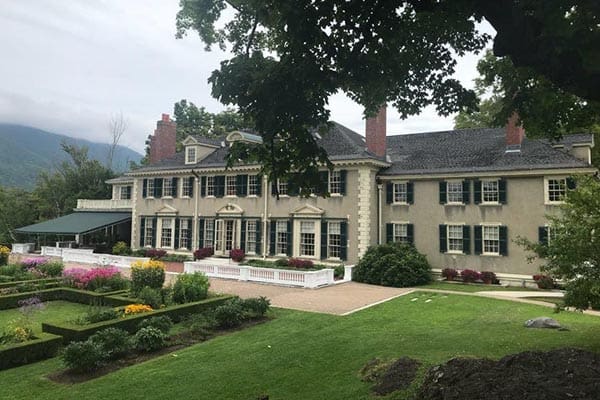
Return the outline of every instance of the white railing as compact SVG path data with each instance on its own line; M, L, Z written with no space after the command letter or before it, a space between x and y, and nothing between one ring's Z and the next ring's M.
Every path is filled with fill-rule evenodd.
M329 285L334 283L334 270L329 268L315 271L300 271L280 269L263 268L238 265L234 264L222 265L208 261L197 261L195 262L184 262L184 272L192 273L195 272L202 272L211 277L230 279L234 279L242 281L251 281L303 287L308 288L315 288L320 286Z
M150 260L150 258L144 257L134 257L113 255L107 254L93 253L93 249L72 249L43 246L40 253L45 256L49 256L62 257L63 262L79 263L99 265L103 266L107 265L111 265L123 267L130 267L133 262L140 261L144 262Z
M77 209L82 210L90 209L95 210L130 210L132 207L132 200L117 200L111 199L105 200L79 199L77 199Z
M35 243L14 243L12 246L11 252L15 254L28 254L33 252L35 248Z
M45 256L49 256L62 257L63 248L46 246L42 246L41 249L41 255Z

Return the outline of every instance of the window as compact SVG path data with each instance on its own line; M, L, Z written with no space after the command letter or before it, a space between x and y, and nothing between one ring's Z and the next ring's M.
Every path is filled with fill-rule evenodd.
M448 252L458 252L463 253L463 225L447 225L447 238L448 242L447 246Z
M162 190L163 197L171 197L172 191L172 179L170 178L166 178L164 179L163 180L163 192Z
M204 230L204 247L208 247L213 248L214 246L214 220L212 219L206 219L204 225L205 223Z
M408 196L407 183L394 183L393 186L393 202L396 203L408 203Z
M144 241L143 245L146 247L152 247L153 245L153 238L154 234L153 223L153 218L145 218L144 227Z
M226 176L226 195L229 196L235 196L236 194L236 176Z
M246 234L246 253L255 253L256 248L257 236L257 220L248 220L246 226L247 231Z
M196 163L196 148L194 147L187 147L186 150L186 162L187 164L191 164Z
M553 178L547 180L547 198L548 202L562 202L565 195L566 195L567 183L565 178Z
M340 222L330 222L328 225L328 258L341 258L341 226Z
M288 237L287 232L287 221L276 221L276 254L286 254L288 245L287 241Z
M407 243L409 242L408 237L408 225L403 223L401 224L393 224L393 242Z
M447 203L463 203L463 186L462 182L447 182Z
M259 191L258 185L260 184L259 180L257 175L249 175L248 178L248 192L247 192L249 196L256 195L258 195Z
M482 199L482 203L499 203L499 184L497 180L492 181L481 181Z
M120 194L119 198L122 200L130 200L131 198L131 191L132 187L130 186L121 186L120 189Z
M308 256L310 257L315 256L315 223L312 221L302 221L300 225L300 256Z
M499 255L500 253L499 226L482 226L483 238L483 254Z
M332 194L341 194L342 183L341 180L341 172L339 171L331 171L329 174L329 193Z
M154 179L148 179L146 180L147 184L146 197L154 197Z
M287 181L278 181L278 189L279 195L287 195L288 193L288 185Z
M179 247L181 248L190 249L190 239L189 241L190 235L191 226L190 220L186 219L181 219L180 222L179 243Z
M185 178L183 179L182 180L182 197L192 197L193 193L193 188L194 178Z
M172 240L173 236L172 233L173 227L173 223L172 219L161 219L161 239L160 243L162 248L168 248L172 247Z
M209 196L215 196L215 177L213 176L208 176L206 180L206 195Z

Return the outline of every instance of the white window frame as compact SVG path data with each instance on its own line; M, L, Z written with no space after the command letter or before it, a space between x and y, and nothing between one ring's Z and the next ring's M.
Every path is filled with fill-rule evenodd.
M283 196L288 196L288 185L287 181L284 181L278 180L277 185L278 192L280 197Z
M464 254L464 223L452 223L450 224L446 224L446 229L447 253L454 254ZM460 239L457 237L451 237L451 228L460 229ZM459 244L458 248L451 244L451 240L459 241Z
M300 220L299 223L299 242L298 253L299 257L308 258L316 258L317 254L317 227L316 221L312 220ZM304 251L309 248L310 248L312 245L312 255ZM312 232L308 231L312 225Z
M481 183L481 203L479 204L499 204L500 202L500 183L499 179L485 179L480 181ZM485 198L486 193L485 184L495 183L496 187L495 192L497 200L491 200L493 201L487 200ZM491 192L488 188L487 193Z
M261 183L258 175L248 175L247 188L247 196L250 197L257 197L258 195L258 188Z
M129 185L123 185L119 187L119 200L131 200L132 196L132 187ZM127 189L129 189L129 195L124 197L124 193L126 196L127 192Z
M185 177L181 179L181 197L184 198L188 198L192 197L194 190L194 186L195 178L190 181L189 177ZM186 192L186 188L187 190L187 195Z
M154 198L154 179L152 178L146 180L146 198Z
M454 205L460 204L460 205L464 204L463 197L463 181L461 180L449 180L451 181L446 181L446 196L447 204L456 204ZM455 201L450 199L451 192L453 195L459 192L454 191L450 192L450 186L452 185L459 185L460 187L460 201Z
M341 170L334 170L329 172L328 177L328 191L331 196L342 196L341 189L342 189Z
M203 246L205 247L209 247L214 249L215 245L214 241L215 233L215 219L205 219L204 225ZM207 242L211 244L207 246Z
M215 176L207 176L206 179L206 189L205 191L206 197L215 197Z
M400 182L392 182L393 193L392 204L400 204L404 205L408 204L408 181L402 181Z
M392 222L392 239L394 243L402 243L409 244L408 237L408 228L409 222L405 221L400 221L398 222Z
M151 217L147 217L145 218L144 227L144 240L143 247L152 247L152 243L153 239L156 234L156 232L154 232L153 225L153 218Z
M186 148L186 164L195 164L197 161L197 150L195 146L189 146L187 147Z
M341 234L341 221L334 221L328 222L327 233L327 259L340 260L341 258L342 251ZM337 226L336 232L333 233L334 229L331 227L334 227ZM333 254L337 252L337 255Z
M551 176L544 178L544 188L545 204L555 205L556 204L563 204L565 200L551 200L550 197L551 192L550 185L551 181L562 181L564 186L564 190L563 199L567 192L567 176Z
M256 234L257 227L260 222L261 221L253 219L254 220L246 220L246 242L245 244L246 252L244 253L253 255L256 254L256 244L258 240L258 236ZM255 240L250 240L251 236L252 234ZM250 229L252 224L254 224L253 229Z
M166 249L174 249L174 239L175 231L174 233L175 225L175 219L170 217L161 217L158 222L157 227L159 234L157 238L157 248ZM166 221L169 221L171 227L165 228L170 230L170 245L163 245L163 226Z
M275 236L275 252L277 256L287 256L287 246L289 246L287 232L287 220L277 220L275 224L276 231ZM280 248L284 250L283 252L279 252Z
M163 178L162 193L162 198L172 198L172 178L168 177L170 178Z
M227 175L225 178L225 197L236 197L237 195L237 176L233 175ZM232 194L230 193L230 189L233 189Z
M179 232L176 233L179 235L179 249L192 249L191 242L191 238L188 244L188 246L183 246L184 242L188 242L188 237L187 231L191 230L192 229L191 224L191 220L187 219L183 218L185 219L180 219L179 226ZM188 226L184 229L184 224ZM185 231L187 232L184 236L183 232Z
M482 237L481 235L482 244L481 242L482 255L496 256L500 256L500 224L482 224ZM496 241L497 245L496 246L498 250L496 251L486 251L486 240L491 241ZM486 230L490 230L495 228L497 239L486 239Z

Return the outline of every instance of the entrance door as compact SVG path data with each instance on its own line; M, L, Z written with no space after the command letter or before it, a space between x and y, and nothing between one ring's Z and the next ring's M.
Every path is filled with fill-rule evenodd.
M239 247L237 244L237 221L233 219L220 219L215 221L215 255L229 256L231 250Z
M235 240L236 236L235 223L237 221L231 220L224 220L225 227L224 232L224 245L225 255L228 256L230 251L235 248Z

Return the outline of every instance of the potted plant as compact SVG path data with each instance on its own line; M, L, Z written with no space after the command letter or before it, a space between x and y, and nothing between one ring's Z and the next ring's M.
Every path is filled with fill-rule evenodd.
M466 269L462 271L461 271L460 275L464 283L473 283L476 281L481 279L480 273L474 270Z
M458 272L456 269L452 268L444 268L441 273L441 276L445 278L447 282L448 281L452 281L458 276Z
M240 262L245 258L245 254L244 250L240 249L232 249L230 252L230 256L233 261L236 262Z
M480 275L481 280L486 284L493 284L497 279L496 275L494 272L488 271L482 271Z
M555 287L555 283L553 278L547 275L541 274L535 274L537 275L533 275L533 279L536 283L539 289L552 289Z

